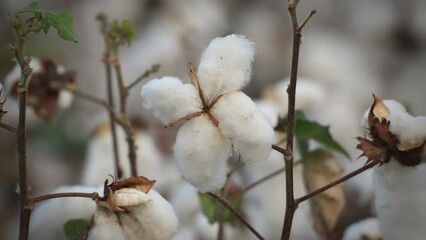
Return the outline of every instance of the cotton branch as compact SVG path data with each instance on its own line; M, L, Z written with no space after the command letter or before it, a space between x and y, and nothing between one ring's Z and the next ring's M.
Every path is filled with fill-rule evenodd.
M223 197L211 192L208 192L207 194L212 197L219 202L236 216L242 224L248 228L257 238L262 240L264 239L248 222L231 206Z
M0 122L0 128L2 128L14 134L18 133L17 132L17 128L14 127L4 123Z
M92 193L72 192L68 192L66 193L59 193L49 194L31 198L30 201L33 204L39 203L39 202L51 199L58 198L70 197L74 197L91 198L92 200L96 200L99 196L97 192Z
M282 231L281 240L288 239L289 240L294 213L297 207L297 203L294 198L293 179L293 154L294 134L295 112L296 91L296 87L298 71L299 56L302 30L306 24L317 11L313 10L303 24L299 26L296 9L299 0L294 0L293 2L289 2L288 9L290 16L292 25L293 37L293 45L291 69L290 79L290 83L287 90L289 100L288 101L288 115L287 138L286 151L287 155L284 155L286 174L286 208L284 221Z
M356 170L332 182L322 187L295 200L296 204L298 204L309 199L314 197L319 194L339 184L346 181L355 176L367 170L380 163L382 162L378 160L373 160Z

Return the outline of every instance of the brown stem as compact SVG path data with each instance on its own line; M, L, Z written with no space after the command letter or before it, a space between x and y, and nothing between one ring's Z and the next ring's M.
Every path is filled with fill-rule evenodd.
M2 128L14 134L18 133L17 132L17 128L14 127L4 123L0 122L0 128Z
M50 194L34 197L29 201L34 204L50 199L59 198L69 197L73 197L92 198L90 199L95 200L99 197L98 193L95 192L91 193L73 192L69 192L65 193L58 193Z
M242 224L248 228L258 239L264 239L246 220L223 198L223 197L211 192L208 192L207 194L215 199L219 202L236 216Z
M284 157L288 156L288 158L291 154L291 152L290 152L285 149L280 147L280 146L273 144L272 146L272 150L273 149L283 154Z
M126 105L127 99L129 92L127 88L124 83L123 77L122 75L121 64L119 60L119 55L117 52L114 57L116 57L115 58L112 64L113 64L115 72L115 74L118 84L119 88L120 108L120 112L123 116L124 115L126 114Z
M366 164L362 167L338 179L322 187L295 200L297 204L298 204L311 198L335 186L341 183L346 181L351 178L371 168L381 162L378 160L373 160Z
M117 133L114 114L111 112L109 112L109 119L111 130L112 140L114 159L114 163L116 172L118 179L121 179L123 175L123 172L119 157L119 149L117 139ZM114 109L114 99L112 83L112 73L111 66L109 62L110 55L108 51L108 43L106 39L105 41L105 46L106 44L105 50L104 61L106 73L107 89L107 93L108 105L112 108Z
M296 8L299 1L295 0L289 3L288 8L291 20L293 36L293 43L292 58L290 78L290 83L287 89L288 97L288 118L287 133L286 154L284 155L286 176L286 206L285 215L281 237L282 240L288 240L290 237L291 228L294 214L298 203L294 200L293 167L293 155L295 115L296 89L298 70L300 47L301 43L302 29L316 11L312 11L311 13L299 28Z

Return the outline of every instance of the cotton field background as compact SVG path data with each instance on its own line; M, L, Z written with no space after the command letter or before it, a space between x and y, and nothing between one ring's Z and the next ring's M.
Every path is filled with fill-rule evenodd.
M139 175L157 180L150 195L162 207L153 216L175 212L179 224L172 219L167 223L178 230L172 239L216 239L217 225L211 224L201 212L197 189L183 179L173 152L177 132L182 124L164 129L164 124L155 118L152 112L144 108L142 86L152 79L170 75L190 84L189 63L199 67L203 52L215 38L238 34L254 43L255 52L250 81L241 91L251 97L273 127L277 124L276 116L285 117L287 112L287 95L285 91L289 80L292 44L291 25L287 10L287 1L269 0L213 0L191 1L187 0L69 1L40 0L43 9L56 12L68 11L73 17L75 30L80 38L78 43L60 41L53 30L46 36L41 34L33 38L27 49L35 59L54 58L67 70L75 71L77 89L101 98L106 99L105 70L102 62L104 43L95 16L101 11L111 19L128 19L135 24L137 36L134 42L121 53L122 67L125 83L130 84L155 63L161 66L159 71L132 89L128 102L128 112L137 127L138 159ZM425 116L426 64L426 2L421 0L367 1L317 1L303 0L299 6L299 17L305 17L312 8L318 11L303 32L297 90L296 108L302 110L308 118L329 126L331 134L349 153L349 159L342 154L333 152L344 173L348 173L365 164L366 158L357 159L361 154L356 137L364 135L367 126L360 121L373 102L372 93L384 99L394 99L401 103L412 116ZM101 191L104 182L114 170L108 115L104 108L80 98L63 95L56 115L48 122L38 118L32 109L28 109L28 148L31 195L35 196L55 191ZM386 194L373 190L372 169L342 184L346 199L344 209L336 224L338 235L347 239L358 239L364 233L372 237L379 233L373 194ZM250 190L244 196L243 210L249 221L267 239L279 239L285 210L284 173ZM16 239L18 231L19 203L17 192L16 140L13 135L0 128L0 239ZM68 220L74 218L90 218L96 205L88 199L51 200L50 204L40 205L34 212L31 220L30 239L66 239L61 226ZM272 151L267 161L245 166L234 181L244 186L284 166L282 155ZM302 203L296 212L292 230L292 239L319 239L312 226L313 221L308 203ZM0 4L0 46L13 40L12 30L7 21L7 15L31 2L25 1L2 0ZM5 97L8 83L19 77L7 51L0 51L0 83L6 87L0 100ZM7 112L2 121L11 125L17 125L18 105L16 99L8 95L4 108ZM225 225L225 239L250 239L254 237L248 232L232 225ZM130 176L124 133L118 130L119 146L125 176ZM303 196L307 191L300 165L295 170L295 196ZM423 122L411 125L405 131L426 135ZM424 196L426 188L417 185L405 194ZM408 175L410 182L420 181L423 176ZM183 176L188 180L195 169ZM173 209L168 204L159 194L169 201Z

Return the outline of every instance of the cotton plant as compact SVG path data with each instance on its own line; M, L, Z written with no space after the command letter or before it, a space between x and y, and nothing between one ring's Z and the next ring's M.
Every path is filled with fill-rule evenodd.
M191 65L189 74L193 84L185 84L178 78L169 76L150 81L142 87L141 92L144 107L153 112L154 116L169 127L181 121L186 121L178 131L174 148L174 154L183 178L195 186L202 192L214 191L223 187L226 181L227 169L227 162L233 152L239 155L247 163L266 159L271 152L271 145L274 141L274 133L271 126L257 108L253 101L240 90L249 83L251 74L251 66L254 56L254 44L241 35L234 34L221 38L217 38L212 41L202 55L197 73Z
M131 239L167 240L172 239L178 228L178 220L171 204L151 187L155 182L143 177L132 177L105 185L103 197L96 200L97 207L93 217L93 222L88 233L88 240L114 239L133 240Z
M364 138L357 138L361 142L358 146L369 161L380 161L380 166L376 166L373 171L373 181L375 192L375 205L381 230L384 239L424 239L426 231L418 226L426 217L423 200L426 196L426 188L423 184L426 180L426 170L424 148L426 141L426 116L413 117L408 113L403 105L394 100L382 100L375 96L374 104L364 115L362 123L369 131L371 140Z

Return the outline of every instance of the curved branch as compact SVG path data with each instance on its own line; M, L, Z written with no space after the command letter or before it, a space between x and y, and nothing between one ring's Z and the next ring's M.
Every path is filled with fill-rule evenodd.
M95 192L91 193L73 192L70 192L66 193L58 193L50 194L34 197L30 199L32 203L36 203L47 200L56 198L73 197L92 198L90 199L95 200L99 197L98 193Z

